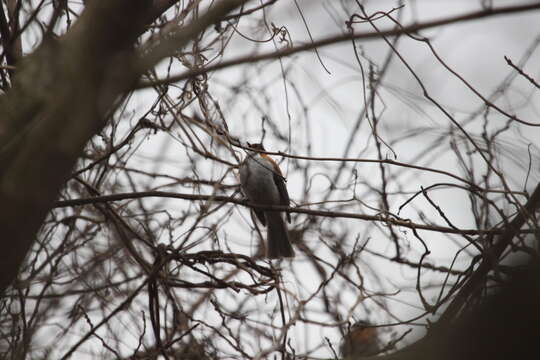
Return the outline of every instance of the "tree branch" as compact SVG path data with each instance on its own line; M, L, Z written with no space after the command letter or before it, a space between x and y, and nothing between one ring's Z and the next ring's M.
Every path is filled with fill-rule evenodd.
M160 197L180 199L195 201L206 201L228 203L232 203L258 209L281 211L332 218L346 218L387 223L411 229L433 231L443 233L469 235L491 235L504 234L507 229L491 229L487 230L467 229L462 229L432 225L414 223L406 219L376 215L369 215L332 211L307 209L301 208L281 206L268 206L249 203L248 201L231 197L215 195L185 194L172 192L152 191L146 191L99 196L88 198L58 201L54 203L53 207L58 208L78 206L101 203L151 197ZM530 233L535 231L529 230L525 230L519 233Z
M144 69L136 69L133 65L133 46L139 35L145 31L148 21L153 21L149 14L157 15L153 3L145 0L109 0L89 2L77 22L66 35L59 39L45 41L37 51L21 61L12 90L0 98L0 189L0 227L2 234L0 245L0 295L13 280L53 202L88 140L105 126L107 119L124 94L128 93ZM176 36L186 42L195 37L219 18L237 7L242 1L224 1L186 27L186 32L179 30ZM156 1L164 11L172 2Z
M255 63L261 61L281 58L297 53L352 40L368 40L379 39L386 36L396 36L408 33L414 33L422 30L450 24L464 22L501 15L510 14L540 9L540 3L534 3L521 5L496 8L489 8L465 14L426 22L418 24L414 24L390 30L377 32L350 33L331 36L320 40L311 42L294 47L285 48L281 50L259 55L248 55L225 61L210 66L193 69L178 75L154 81L148 81L140 82L134 89L138 89L168 84L188 79L195 76L247 63Z

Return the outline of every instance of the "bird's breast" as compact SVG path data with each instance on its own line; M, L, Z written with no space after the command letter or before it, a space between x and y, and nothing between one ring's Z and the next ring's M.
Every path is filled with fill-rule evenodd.
M274 174L272 170L272 162L258 156L256 157L248 157L240 168L240 178L243 191L250 201L262 204L275 205L280 203L279 191L274 181Z

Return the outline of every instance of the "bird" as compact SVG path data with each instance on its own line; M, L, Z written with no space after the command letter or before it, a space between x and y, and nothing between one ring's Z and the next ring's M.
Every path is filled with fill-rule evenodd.
M354 358L369 357L377 354L381 352L381 350L377 328L367 321L360 320L352 326L344 337L341 346L341 353L344 358Z
M260 205L280 205L289 206L290 200L283 175L277 163L263 151L266 151L262 143L251 144L247 143L248 152L245 158L239 168L241 188L244 194L250 202ZM295 253L289 239L287 227L282 216L281 212L258 209L253 209L256 216L263 225L267 227L267 257L271 259L295 257ZM286 212L287 222L291 222L290 214Z

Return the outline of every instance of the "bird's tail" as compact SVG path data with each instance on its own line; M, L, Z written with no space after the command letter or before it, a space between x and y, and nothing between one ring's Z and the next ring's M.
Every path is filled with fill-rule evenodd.
M294 257L295 253L289 240L287 229L280 212L271 212L269 211L265 213L268 227L267 240L267 254L268 258Z

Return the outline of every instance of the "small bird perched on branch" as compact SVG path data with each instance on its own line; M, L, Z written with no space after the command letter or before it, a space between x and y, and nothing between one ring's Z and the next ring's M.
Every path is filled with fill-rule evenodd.
M246 157L240 166L240 178L242 190L247 197L249 201L259 205L282 205L289 206L290 200L285 183L285 179L277 163L266 154L261 152L265 150L262 144L248 144L248 147L254 151L249 151ZM295 253L289 240L287 228L280 212L267 210L253 209L257 217L262 224L268 227L267 236L267 257L271 258L294 257ZM291 221L290 214L286 213L287 219L290 224Z
M377 328L368 322L360 320L352 326L344 337L341 346L341 353L344 358L357 358L373 356L379 353L381 350Z

